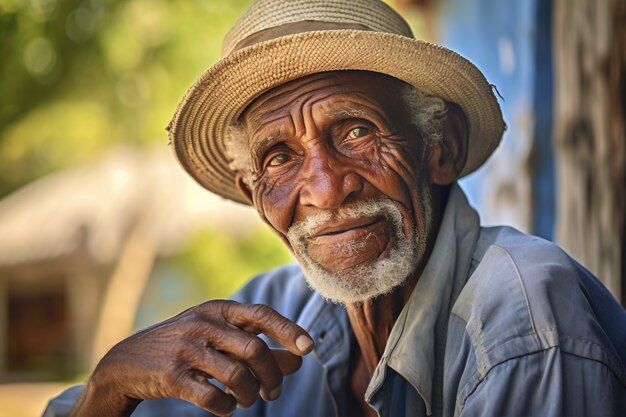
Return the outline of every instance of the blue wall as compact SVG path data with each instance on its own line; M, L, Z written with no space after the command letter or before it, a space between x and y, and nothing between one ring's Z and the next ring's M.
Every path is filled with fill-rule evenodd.
M489 82L495 85L503 98L500 102L508 128L500 147L494 154L494 158L518 159L522 168L531 170L532 199L531 203L532 215L529 226L530 232L552 240L554 223L554 202L555 186L551 139L553 91L552 75L551 16L552 2L537 0L512 0L508 1L488 0L443 0L441 6L440 38L439 42L465 56L482 70ZM460 182L471 200L484 217L483 208L487 204L485 191L494 179L488 165ZM511 164L513 170L521 168Z

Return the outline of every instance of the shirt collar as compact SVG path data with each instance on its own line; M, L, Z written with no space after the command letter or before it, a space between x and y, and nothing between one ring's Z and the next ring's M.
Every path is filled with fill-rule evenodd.
M428 415L432 411L433 379L435 372L435 341L438 336L443 338L444 329L437 328L438 318L443 314L445 319L440 323L447 323L451 305L465 283L469 269L474 246L479 234L479 218L475 210L470 206L464 193L455 182L451 187L446 207L432 253L422 273L410 298L397 319L391 332L382 358L376 369L365 396L369 402L384 381L386 365L390 367L405 378L415 389L425 402Z

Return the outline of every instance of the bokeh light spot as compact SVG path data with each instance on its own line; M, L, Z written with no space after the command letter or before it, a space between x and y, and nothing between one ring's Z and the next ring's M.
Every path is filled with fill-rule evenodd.
M39 37L29 42L24 51L24 65L29 73L37 77L42 77L52 72L57 61L57 54L51 42L47 38Z

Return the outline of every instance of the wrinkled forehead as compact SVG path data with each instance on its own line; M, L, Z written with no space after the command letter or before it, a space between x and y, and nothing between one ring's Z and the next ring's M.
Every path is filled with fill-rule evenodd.
M265 92L251 102L243 112L241 121L245 122L249 121L256 122L262 119L277 108L299 101L308 96L321 93L329 95L338 95L359 97L365 99L369 99L375 102L384 103L388 106L402 106L403 91L409 87L405 82L384 74L364 71L334 71L314 74L293 80L275 87Z

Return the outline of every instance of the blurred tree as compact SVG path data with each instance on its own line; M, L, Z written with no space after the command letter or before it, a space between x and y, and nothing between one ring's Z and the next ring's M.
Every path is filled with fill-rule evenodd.
M284 245L266 227L254 231L244 236L235 237L230 235L208 231L201 231L190 241L188 246L174 260L188 276L202 276L211 278L200 281L204 284L202 290L204 296L210 295L216 298L226 298L232 296L234 292L253 276L276 266L294 261Z
M222 37L251 0L178 2L171 0L0 0L0 89L0 198L35 178L57 169L92 160L104 150L122 142L141 146L156 142L166 143L165 127L183 93L201 72L219 58Z
M626 305L626 45L626 3L622 0L595 1L591 0L556 0L555 5L555 27L554 34L556 71L555 142L558 172L558 206L557 239L561 245L596 274L621 302Z

